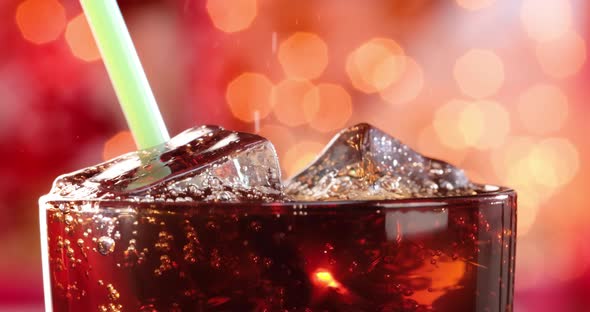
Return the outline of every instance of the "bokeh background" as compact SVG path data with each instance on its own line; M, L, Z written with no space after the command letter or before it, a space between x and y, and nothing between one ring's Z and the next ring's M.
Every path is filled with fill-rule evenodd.
M590 153L589 78L590 2L583 0L349 0L120 0L120 4L171 135L198 124L219 124L228 128L260 133L275 142L286 178L314 157L338 129L363 121L376 125L424 154L442 158L464 168L473 180L511 186L519 192L517 268L515 311L587 311L590 301L590 195ZM0 223L0 310L42 310L41 262L38 234L37 201L58 174L85 167L133 149L133 143L77 0L2 0L0 4Z

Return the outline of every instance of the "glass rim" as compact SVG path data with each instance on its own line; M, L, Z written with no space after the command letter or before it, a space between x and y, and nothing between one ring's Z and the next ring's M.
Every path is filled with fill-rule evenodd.
M49 194L43 196L38 200L41 210L44 204L53 204L88 205L94 209L118 208L141 207L150 210L156 210L167 207L174 207L174 211L181 212L185 209L195 208L220 209L233 209L246 211L255 211L284 213L284 211L308 211L312 210L333 211L353 209L370 209L374 210L389 209L401 210L406 209L425 209L444 208L450 206L464 206L475 203L488 202L501 202L516 197L516 192L511 188L483 184L484 188L491 188L491 190L473 195L450 196L444 197L427 197L394 199L315 201L258 202L254 201L226 202L194 201L151 201L147 202L131 199L88 199L66 198L51 198L56 195Z

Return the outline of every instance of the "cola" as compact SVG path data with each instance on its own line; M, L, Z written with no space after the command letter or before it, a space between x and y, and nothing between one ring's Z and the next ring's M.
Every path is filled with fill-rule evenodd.
M376 128L362 124L341 131L308 168L283 184L272 144L260 137L209 126L190 129L165 145L128 154L102 164L59 177L50 193L40 200L45 291L48 310L59 311L510 311L512 307L516 229L516 194L509 189L476 184L469 181L460 170L444 162L422 156Z

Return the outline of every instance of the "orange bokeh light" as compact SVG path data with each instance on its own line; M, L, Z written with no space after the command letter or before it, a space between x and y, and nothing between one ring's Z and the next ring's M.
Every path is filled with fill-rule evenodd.
M104 161L106 161L129 152L136 150L135 143L132 134L128 131L121 131L108 140L104 145L102 156Z
M495 94L500 88L504 81L504 66L502 60L493 52L488 50L474 49L470 49L456 61L453 72L454 77L460 89L466 95L475 98L484 98Z
M552 77L562 79L574 75L581 69L585 62L587 57L586 44L585 40L578 34L572 31L570 31L556 39L543 42L537 44L535 52L537 59L543 70L546 74Z
M404 70L399 80L380 92L381 97L386 101L394 105L402 105L412 101L419 95L424 85L424 74L421 66L414 60L410 57L406 57Z
M16 22L20 31L25 39L36 44L42 44L56 40L64 30L66 23L65 9L59 1L55 0L26 0L19 4L16 11Z
M346 71L354 87L359 90L366 93L373 93L384 90L398 80L402 75L404 71L406 58L403 50L399 44L392 39L382 38L374 38L363 44L348 55L346 63Z
M286 152L284 157L281 163L284 167L285 172L287 173L287 177L291 177L299 172L310 164L319 154L324 148L324 144L318 142L310 141L303 141L294 145Z
M207 0L206 9L215 27L225 32L231 33L241 31L247 29L252 23L257 15L258 6L257 5L257 0Z
M558 87L548 84L537 84L527 89L520 95L517 107L520 119L524 127L532 133L539 134L545 134L557 131L562 127L566 120L568 115L568 99Z
M272 107L271 96L273 85L271 81L264 75L256 73L243 73L230 82L227 88L226 95L226 100L233 115L238 119L247 122L251 122L256 121L256 118L263 119L271 112Z
M561 0L523 0L520 15L523 26L528 35L534 40L540 42L554 40L565 34L571 28L572 22L572 9L569 1Z
M326 83L318 85L306 94L303 100L304 113L307 121L312 128L322 132L329 132L343 128L352 115L352 101L351 97L345 89L339 85Z
M97 60L101 58L100 53L97 47L91 31L84 14L79 14L68 23L66 30L65 37L68 45L73 55L80 59L88 62Z
M455 0L457 4L461 7L465 9L474 11L489 7L495 0Z
M327 66L328 62L328 48L324 40L315 33L297 32L281 43L278 52L278 59L286 75L293 79L313 79L319 77L323 72Z
M314 85L308 81L302 80L291 80L287 79L282 81L274 87L272 97L274 115L282 123L289 126L298 126L304 124L306 120L304 112L303 102L305 95L313 89Z

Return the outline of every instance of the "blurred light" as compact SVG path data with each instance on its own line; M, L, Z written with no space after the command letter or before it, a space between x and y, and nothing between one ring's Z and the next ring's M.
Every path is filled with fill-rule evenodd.
M527 167L522 165L524 160L528 157L535 144L534 139L527 137L508 137L501 148L492 152L492 165L496 174L504 184L509 185L514 188L528 185L532 176L527 171ZM516 171L524 171L525 172L518 172Z
M343 128L352 115L352 99L346 90L339 85L324 83L318 85L306 94L303 101L304 105L304 113L307 121L312 128L321 132L328 132Z
M273 88L272 100L273 104L273 111L276 117L280 122L289 126L296 126L304 124L306 120L304 112L303 102L304 96L314 88L314 85L308 81L302 80L291 80L287 79L282 81Z
M451 148L460 149L471 147L483 150L499 147L503 142L510 129L509 114L499 103L493 101L483 100L474 102L459 100L452 100L438 109L435 114L433 125L436 132L439 138L443 144Z
M574 145L566 139L560 138L551 138L536 142L532 138L520 137L509 137L502 148L495 150L492 154L492 165L496 174L504 184L516 189L519 194L519 209L518 232L519 236L525 236L534 223L539 209L542 203L555 193L556 189L565 185L573 179L579 169L579 160L578 153Z
M465 150L453 149L441 143L441 142L433 125L429 125L420 131L418 135L417 147L417 151L421 154L431 157L436 158L443 159L448 162L457 165L462 163L465 157Z
M67 26L65 36L67 43L73 55L80 59L88 62L97 60L101 58L100 54L91 31L84 14L80 14L70 21Z
M481 131L478 139L472 143L468 142L469 145L481 150L496 148L502 145L510 130L510 115L506 109L500 104L494 101L484 100L471 103L461 115L462 122L464 118L471 118L470 114L474 114L473 119L469 123L476 133L480 131L480 126L475 125L473 124L474 120L481 118ZM463 136L467 138L469 135L468 128L463 130Z
M323 149L325 145L318 142L310 141L303 141L292 146L286 153L281 163L284 167L288 177L292 177L299 172L312 163Z
M517 107L520 119L525 128L532 133L539 134L545 134L559 130L563 125L567 118L568 112L568 99L557 86L546 84L537 84L524 91L520 96Z
M57 39L64 29L66 24L66 20L65 9L58 0L27 0L20 3L16 11L16 22L24 38L31 42L38 44L46 43Z
M465 143L469 146L474 146L481 138L485 129L484 128L484 119L485 117L482 111L476 103L471 103L466 105L466 107L462 109L458 117L457 124L462 135Z
M379 38L374 38L363 44L348 55L346 63L346 71L354 87L359 90L366 93L374 93L385 89L399 79L404 71L406 58L405 58L403 49L393 39Z
M405 57L405 68L399 80L380 92L381 97L386 101L394 105L403 105L415 99L422 90L424 83L424 75L421 66L414 60L410 57Z
M251 25L257 14L257 0L207 0L206 7L208 13L215 27L225 32L231 33L241 31L246 29Z
M455 0L457 4L461 7L465 9L475 11L473 10L478 10L489 7L495 0Z
M434 129L441 143L448 147L456 149L463 149L467 147L467 142L466 142L461 129L457 125L457 118L468 104L469 102L462 100L454 99L440 107L435 113L433 123Z
M271 94L273 86L271 81L264 75L256 73L244 73L239 76L229 83L226 93L226 99L233 115L238 119L247 122L253 122L257 117L261 119L265 118L270 112L272 108L271 98Z
M459 87L464 94L476 98L482 98L494 95L502 85L504 81L504 66L502 61L494 52L487 50L471 49L458 59L454 66L453 75Z
M339 287L339 283L333 278L332 274L328 271L322 270L320 270L315 272L314 276L316 281L323 286L328 287Z
M543 200L549 196L544 196L538 189L534 189L534 186L517 186L511 183L510 186L515 188L518 193L518 213L517 232L519 237L523 237L528 234L528 233L536 222L538 213ZM523 167L512 168L519 172L524 172L527 170L518 170Z
M571 181L576 174L579 168L579 160L577 148L569 140L562 138L550 138L542 141L535 146L530 153L528 162L532 175L535 179L537 184L551 188L555 188L563 186Z
M586 43L580 35L572 31L568 32L556 39L539 43L536 46L536 57L544 72L548 75L555 78L565 78L576 74L582 67L586 60L587 54L586 47Z
M313 79L319 77L325 69L328 63L328 49L326 43L316 34L311 33L297 32L281 43L279 47L278 56L279 61L286 75L294 79Z
M572 9L568 0L523 0L521 10L521 19L524 29L531 38L539 42L554 40L565 34L570 29L572 22Z
M127 153L136 150L136 146L131 132L127 131L121 131L108 140L105 144L103 150L102 156L104 161L106 161L116 157Z

